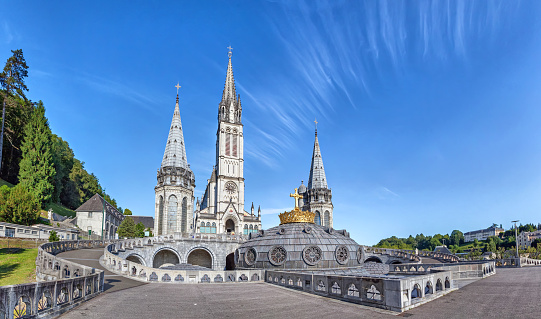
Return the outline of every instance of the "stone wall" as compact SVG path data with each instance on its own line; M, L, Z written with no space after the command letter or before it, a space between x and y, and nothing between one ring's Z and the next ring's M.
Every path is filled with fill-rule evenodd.
M44 244L39 247L36 262L36 276L39 282L0 287L0 318L52 318L96 296L103 291L104 279L103 271L82 265L57 257L56 254L67 250L104 247L104 243L100 241L64 241Z

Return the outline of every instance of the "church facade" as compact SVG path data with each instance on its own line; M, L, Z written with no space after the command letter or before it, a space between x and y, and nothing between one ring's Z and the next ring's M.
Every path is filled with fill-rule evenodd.
M245 186L243 173L244 165L244 139L242 119L242 107L240 97L236 92L230 50L225 84L218 110L218 122L216 146L216 164L213 169L202 197L196 204L193 228L196 232L205 233L221 233L248 234L252 232L258 232L261 228L261 212L259 208L256 216L252 202L250 213L245 210L244 190Z
M177 95L175 108L161 165L157 173L157 185L155 188L155 219L154 231L156 235L172 234L176 232L188 233L192 231L193 209L195 181L195 177L188 163L186 153L182 126L179 107L178 88L181 87L177 85Z
M308 184L306 187L302 182L298 189L298 193L303 197L298 199L299 203L298 204L303 211L310 211L315 213L315 224L333 228L333 215L332 192L328 186L322 158L316 128L315 135L315 139L309 177Z

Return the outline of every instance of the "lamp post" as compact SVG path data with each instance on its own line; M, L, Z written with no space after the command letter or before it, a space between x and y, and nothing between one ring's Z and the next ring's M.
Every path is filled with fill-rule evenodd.
M514 221L511 222L514 223L515 229L515 238L516 246L515 244L516 248L516 257L518 258L519 254L518 256L518 239L517 228L516 223L520 221L518 220Z

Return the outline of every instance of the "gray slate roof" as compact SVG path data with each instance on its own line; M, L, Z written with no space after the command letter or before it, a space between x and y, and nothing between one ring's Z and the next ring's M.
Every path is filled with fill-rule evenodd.
M102 212L105 207L106 212L110 214L115 215L118 219L123 220L124 216L115 208L102 197L97 193L75 210L77 212Z
M130 216L133 220L136 225L140 222L145 226L145 229L148 228L154 229L154 217L148 216Z

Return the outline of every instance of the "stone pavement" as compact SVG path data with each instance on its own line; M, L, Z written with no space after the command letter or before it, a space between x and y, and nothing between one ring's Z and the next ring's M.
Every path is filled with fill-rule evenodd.
M104 288L107 293L143 285L147 283L137 281L115 274L104 268L100 265L98 260L103 254L103 248L96 248L94 249L84 249L68 251L58 254L59 257L74 262L91 267L104 270L105 271Z
M539 318L541 313L541 267L498 269L496 275L472 283L456 291L402 314L394 313L299 292L263 283L183 284L144 284L122 277L115 277L121 281L112 283L113 287L103 294L59 317L65 319L86 317L90 318L202 318L292 318L296 319L309 318L394 318L398 316L417 318ZM71 254L72 258L87 259L78 255L76 250L63 254ZM89 250L80 250L82 255Z

